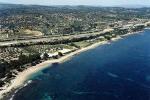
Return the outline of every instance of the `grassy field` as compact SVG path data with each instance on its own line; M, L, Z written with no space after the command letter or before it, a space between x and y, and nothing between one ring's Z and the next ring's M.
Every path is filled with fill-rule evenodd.
M86 47L92 44L91 42L83 41L79 42L74 42L75 45L81 48Z

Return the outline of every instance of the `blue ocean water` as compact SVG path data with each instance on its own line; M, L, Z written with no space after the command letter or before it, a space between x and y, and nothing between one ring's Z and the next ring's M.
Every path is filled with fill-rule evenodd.
M53 66L43 70L39 75L32 77L32 83L21 89L14 96L13 100L150 100L150 30L146 30L138 34L132 35L118 41L112 42L111 44L107 44L88 51L82 53L72 58L72 59L61 64L54 64Z

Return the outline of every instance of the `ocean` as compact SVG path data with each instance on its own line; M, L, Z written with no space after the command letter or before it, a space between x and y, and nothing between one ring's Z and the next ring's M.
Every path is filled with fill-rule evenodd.
M53 64L52 66L45 69L37 73L41 73L34 75L28 79L33 81L24 87L18 90L18 92L14 95L13 100L150 100L150 30L146 29L144 31L139 33L140 34L136 34L125 37L122 39L117 41L113 41L109 44L106 44L84 52L61 64Z

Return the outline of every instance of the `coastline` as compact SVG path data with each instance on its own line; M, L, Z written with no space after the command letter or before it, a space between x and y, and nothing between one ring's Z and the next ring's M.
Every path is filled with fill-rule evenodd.
M90 49L92 49L98 46L108 43L108 41L103 41L101 42L95 43L87 47L83 48L80 49L66 55L58 59L50 60L48 60L36 65L37 66L33 66L24 70L23 72L19 72L17 76L12 80L11 81L11 82L8 87L5 86L1 89L4 89L0 91L0 99L2 99L4 95L8 93L12 90L20 87L23 85L24 85L25 82L29 76L39 71L51 66L53 63L62 63L68 60L72 57L82 52L86 51Z
M64 56L58 59L48 60L36 65L37 66L33 66L29 68L28 68L22 72L19 72L17 76L12 80L11 79L11 84L10 82L9 86L5 86L1 89L4 89L0 91L0 99L2 99L5 94L9 93L11 90L16 89L24 85L25 83L26 80L27 82L27 78L31 75L39 71L51 66L54 63L62 63L68 60L74 56L83 52L97 47L101 45L109 43L109 41L100 41L102 42L95 43L87 47L79 49ZM128 33L124 35L115 37L116 38L112 38L111 41L117 41L118 39L122 39L122 37L127 37L125 36L131 35L137 33L139 33L139 30L138 32Z

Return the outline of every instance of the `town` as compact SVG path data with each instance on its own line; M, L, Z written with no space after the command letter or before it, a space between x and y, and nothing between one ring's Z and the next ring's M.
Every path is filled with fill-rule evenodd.
M105 41L111 41L113 38L120 37L128 33L138 32L149 26L150 26L150 15L148 14L150 11L148 8L139 8L135 9L123 8L92 7L84 6L70 6L54 7L31 5L33 6L17 5L10 5L7 9L7 5L2 5L6 7L0 9L0 88L11 81L10 80L14 78L17 74L17 73L22 71L28 68L36 65L47 60L56 59L75 51L89 46L95 43Z

